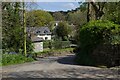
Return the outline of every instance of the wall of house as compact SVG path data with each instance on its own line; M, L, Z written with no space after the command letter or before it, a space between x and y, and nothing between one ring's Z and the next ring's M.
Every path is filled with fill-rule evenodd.
M34 44L34 52L42 52L43 50L43 42L36 42L32 43Z
M45 40L51 40L51 35L37 35L37 37L43 38Z

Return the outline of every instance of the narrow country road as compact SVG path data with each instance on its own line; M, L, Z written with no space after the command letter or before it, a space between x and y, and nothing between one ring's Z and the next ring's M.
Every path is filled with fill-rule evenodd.
M89 79L87 78L98 79L103 79L101 80L106 79L104 80L109 79L119 80L120 79L119 70L117 69L109 69L93 67L89 66L75 65L73 61L74 57L74 55L72 54L70 55L58 57L50 57L42 58L38 58L38 61L27 63L15 65L8 66L4 66L2 69L2 78L82 78Z

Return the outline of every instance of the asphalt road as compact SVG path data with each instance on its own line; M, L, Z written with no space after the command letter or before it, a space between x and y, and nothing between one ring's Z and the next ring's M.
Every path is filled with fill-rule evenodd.
M38 61L32 62L21 64L8 66L4 66L1 71L2 77L3 78L79 78L90 79L88 78L93 79L100 79L104 80L102 79L108 80L106 79L110 80L108 79L120 80L119 70L117 69L100 68L91 66L76 65L73 60L75 55L71 54L70 55L58 57L50 57L42 58L38 58Z

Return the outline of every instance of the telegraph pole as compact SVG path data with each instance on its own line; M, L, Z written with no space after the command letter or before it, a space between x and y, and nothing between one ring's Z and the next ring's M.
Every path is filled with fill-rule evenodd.
M23 22L24 34L24 55L27 56L26 43L26 15L25 8L25 4L24 0L23 1Z

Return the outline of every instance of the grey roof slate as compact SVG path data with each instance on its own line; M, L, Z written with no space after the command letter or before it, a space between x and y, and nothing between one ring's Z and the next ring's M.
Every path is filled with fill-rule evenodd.
M42 38L35 36L30 38L32 39L31 40L34 42L39 42L43 41L43 38Z
M51 34L50 29L47 27L27 27L27 31L28 33L41 34Z

